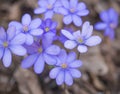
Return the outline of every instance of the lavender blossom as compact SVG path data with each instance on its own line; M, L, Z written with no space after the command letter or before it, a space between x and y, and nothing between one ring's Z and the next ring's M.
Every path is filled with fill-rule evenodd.
M25 58L22 62L22 68L28 68L32 66L33 64L34 66L34 71L38 74L43 72L45 64L45 62L49 65L54 65L56 62L56 55L58 55L60 51L60 49L57 45L53 45L51 44L52 42L51 38L52 38L50 35L50 33L46 34L45 33L45 37L42 39L42 43L41 45L39 41L35 42L30 46L27 47L28 52L30 55Z
M15 32L16 34L16 30L15 27L11 26L13 27L9 27L6 33L3 27L0 27L0 59L2 59L3 63L3 64L5 67L9 67L11 65L12 61L12 53L16 55L23 56L26 54L26 50L22 45L25 41L25 35L21 33L17 34L16 36Z
M42 23L40 27L42 27L40 28L44 30L44 33L51 32L54 34L56 34L57 22L52 21L52 19L47 19L43 21L42 22Z
M43 31L43 30L39 28L41 24L41 19L37 18L33 20L31 20L31 16L28 14L24 14L22 17L22 23L15 21L13 21L9 23L9 26L15 26L17 30L17 34L18 33L22 32L26 37L26 42L24 42L28 45L31 45L33 42L34 41L33 36L38 36L42 35Z
M69 23L70 25L73 21L74 25L79 26L81 26L82 22L81 16L85 16L88 15L89 12L86 8L86 7L85 3L81 2L82 3L78 3L78 0L70 0L70 2L67 0L61 0L62 6L58 8L58 12L63 15L64 15L63 22L68 25Z
M92 27L89 22L86 22L83 24L82 31L81 33L80 30L77 31L71 34L70 32L66 30L62 30L62 34L69 39L66 41L65 40L64 46L69 49L72 49L76 47L77 45L78 47L77 48L80 53L84 53L87 52L88 48L87 50L87 46L95 46L101 43L101 38L98 36L92 36L93 29L93 25Z
M34 10L34 13L37 14L41 14L45 13L45 19L49 18L53 18L51 17L53 16L56 11L57 13L57 8L62 5L61 4L59 1L55 0L39 0L38 3L39 7Z
M104 35L110 37L110 39L114 39L115 35L115 31L114 31L118 25L118 13L112 8L109 9L104 11L103 10L100 14L100 17L102 21L103 22L99 22L95 24L95 28L98 30L105 30Z
M56 79L57 86L58 85L62 85L64 83L68 85L69 86L71 86L73 83L73 78L80 78L81 76L81 75L80 71L75 68L79 68L82 64L83 63L79 60L76 60L76 54L74 52L70 52L67 56L67 54L65 50L61 50L60 54L58 56L57 63L55 64L55 68L53 68L50 72L49 76L51 77L49 78Z

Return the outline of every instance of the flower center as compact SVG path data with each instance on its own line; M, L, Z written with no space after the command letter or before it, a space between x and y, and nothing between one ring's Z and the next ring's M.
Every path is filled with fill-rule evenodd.
M4 47L8 47L8 42L4 42L3 45Z
M47 32L50 30L47 26L45 29L46 33Z
M110 25L111 28L115 29L116 28L116 24L112 23Z
M67 64L65 63L64 63L60 66L64 69L67 68Z
M71 13L74 13L75 11L74 7L73 9L72 7L70 10Z
M83 39L79 37L78 40L77 38L78 43L83 43Z
M40 47L39 49L38 49L39 54L40 53L44 50Z
M26 33L29 29L28 26L23 26L24 33L25 31Z
M48 4L47 7L48 9L52 9L52 5L50 4Z

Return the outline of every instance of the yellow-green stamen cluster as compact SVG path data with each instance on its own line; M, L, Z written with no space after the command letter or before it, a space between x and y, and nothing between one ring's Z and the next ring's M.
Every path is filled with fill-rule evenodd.
M28 27L29 26L23 26L24 33L25 32L27 32L29 30Z
M4 47L8 47L8 42L4 42L3 45Z
M65 63L64 63L60 66L64 69L67 68L67 64Z
M39 49L38 49L39 54L40 53L44 50L40 47Z

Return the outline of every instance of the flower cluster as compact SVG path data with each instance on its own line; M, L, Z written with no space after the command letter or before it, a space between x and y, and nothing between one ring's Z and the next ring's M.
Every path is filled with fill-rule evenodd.
M111 37L109 38L113 40L115 36L115 32L114 31L118 25L118 13L112 8L109 9L104 11L103 10L100 14L100 17L102 21L103 22L99 22L95 24L95 29L100 30L105 30L104 35L109 37Z
M57 13L58 14L62 14L64 16L63 21L66 25L71 24L73 22L75 26L81 26L82 22L81 16L85 16L89 14L89 12L86 7L85 3L81 2L80 4L78 1L79 0L69 0L71 1L67 0L40 0L38 1L39 7L40 8L36 8L34 11L35 14L40 14L45 13L45 19L50 18L54 17L53 16L53 14Z
M54 68L50 71L49 75L51 79L56 79L56 81L57 85L61 85L64 83L70 86L73 84L73 78L79 78L81 77L81 73L78 68L82 66L82 61L76 58L76 53L72 51L67 53L67 52L64 48L71 49L78 47L77 48L80 53L84 53L87 52L88 48L87 47L95 46L101 43L101 38L98 36L92 35L93 31L93 27L88 20L82 24L82 21L80 17L85 16L90 12L86 9L86 5L82 2L78 3L78 0L39 0L38 2L39 8L38 8L34 10L35 14L45 14L45 19L38 18L32 19L32 17L28 14L24 14L21 19L21 22L16 21L12 21L9 23L7 32L5 32L4 28L0 26L0 60L1 58L5 67L9 67L11 65L12 59L12 54L14 54L20 56L24 56L23 60L21 62L21 67L26 69L32 67L32 65L35 72L35 73L39 74L43 72L45 67L45 65L52 66ZM61 27L61 33L57 32L57 22L51 19L54 13L56 13L64 15L63 22L67 25L73 22L76 26L80 26L82 25L82 29L81 31L79 30L74 32L74 30L70 30L62 29ZM53 41L61 42L59 41L62 40L63 46L64 44L63 48L61 47L57 44L60 44Z

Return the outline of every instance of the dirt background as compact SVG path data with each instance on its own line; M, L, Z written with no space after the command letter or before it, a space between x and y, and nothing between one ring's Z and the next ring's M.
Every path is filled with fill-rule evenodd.
M68 88L64 90L63 86L57 86L55 82L55 80L51 80L48 75L49 71L50 70L46 68L46 69L41 75L37 75L33 72L32 68L27 70L21 69L20 66L20 61L23 59L16 56L14 56L13 61L13 62L10 68L4 68L1 61L0 62L0 94L120 94L120 23L118 27L115 31L116 35L114 41L110 41L109 38L104 37L102 32L95 31L95 34L97 34L101 36L103 41L99 46L89 48L89 49L88 53L82 54L81 54L79 58L83 61L83 67L79 69L82 73L82 77L79 79L75 79L74 84L70 87L65 87ZM33 17L41 17L43 16L34 15L33 11L36 6L37 8L37 0L0 0L0 26L5 26L3 27L7 28L8 24L11 20L15 20L20 21L21 16L25 13L30 13ZM86 17L83 17L83 21L88 20L93 24L94 24L100 20L99 17L99 13L103 10L107 9L111 7L115 8L118 13L120 14L120 0L81 0L79 1L84 1L87 5L88 9L90 10L90 14ZM59 32L60 28L64 28L64 24L62 24L62 16L56 15L55 15L53 19L59 22L58 31ZM70 25L65 27L69 27L70 28L72 27L76 30L81 28L74 28L74 25Z

